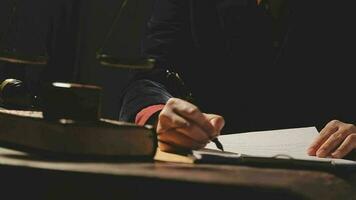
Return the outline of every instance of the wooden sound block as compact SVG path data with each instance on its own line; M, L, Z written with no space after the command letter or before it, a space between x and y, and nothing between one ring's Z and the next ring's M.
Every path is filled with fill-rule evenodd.
M113 120L101 119L96 122L76 122L72 120L47 121L43 119L42 112L4 110L0 110L0 146L28 152L43 154L66 156L102 158L106 157L111 158L134 159L153 159L157 148L157 142L155 130L150 126L138 126L134 124L117 121Z

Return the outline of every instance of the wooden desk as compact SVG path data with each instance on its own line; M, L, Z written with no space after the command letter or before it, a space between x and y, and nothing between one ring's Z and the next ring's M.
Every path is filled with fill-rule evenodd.
M272 169L223 165L198 165L152 162L127 162L123 163L103 161L60 161L41 157L7 149L0 148L0 186L2 195L11 195L11 199L22 197L29 199L143 199L190 199L194 198L201 199L220 199L234 197L241 199L320 199L326 200L331 199L356 199L355 191L356 185L356 175L338 176L324 172L300 170Z

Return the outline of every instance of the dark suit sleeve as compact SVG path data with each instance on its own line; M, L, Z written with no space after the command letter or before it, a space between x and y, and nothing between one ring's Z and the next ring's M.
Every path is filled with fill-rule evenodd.
M133 122L135 118L137 113L143 109L151 105L164 104L169 100L172 96L167 90L165 86L157 82L146 79L137 80L132 83L128 88L125 93L124 97L122 101L122 105L120 113L120 120L124 121Z
M151 105L161 104L165 104L170 97L185 97L186 92L181 83L175 76L170 76L167 70L172 72L175 71L172 67L182 65L178 62L183 59L179 56L184 56L183 52L188 55L191 48L192 42L190 30L190 22L189 0L156 0L155 8L152 15L147 24L146 36L143 42L143 55L156 59L156 65L153 70L139 73L134 77L125 91L121 101L122 103L119 119L125 121L133 122L137 113L143 109Z

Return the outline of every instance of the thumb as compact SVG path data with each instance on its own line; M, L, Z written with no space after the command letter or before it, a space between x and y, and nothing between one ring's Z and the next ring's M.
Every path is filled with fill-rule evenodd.
M219 115L211 114L204 114L206 117L210 122L217 132L220 133L223 128L225 124L225 121L223 117Z

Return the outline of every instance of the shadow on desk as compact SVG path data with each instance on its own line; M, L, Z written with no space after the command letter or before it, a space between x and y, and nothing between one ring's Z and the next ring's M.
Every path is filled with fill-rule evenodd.
M245 186L235 186L213 183L202 183L196 182L161 179L158 177L145 177L119 176L121 177L99 174L92 174L68 172L65 173L56 171L38 170L34 171L33 169L25 168L0 167L0 174L2 182L7 184L2 186L2 191L13 191L15 188L17 192L6 194L13 199L25 198L28 199L122 199L203 199L209 199L216 200L224 198L251 199L267 199L282 200L307 199L301 195L287 190L283 190L276 188L270 188Z

